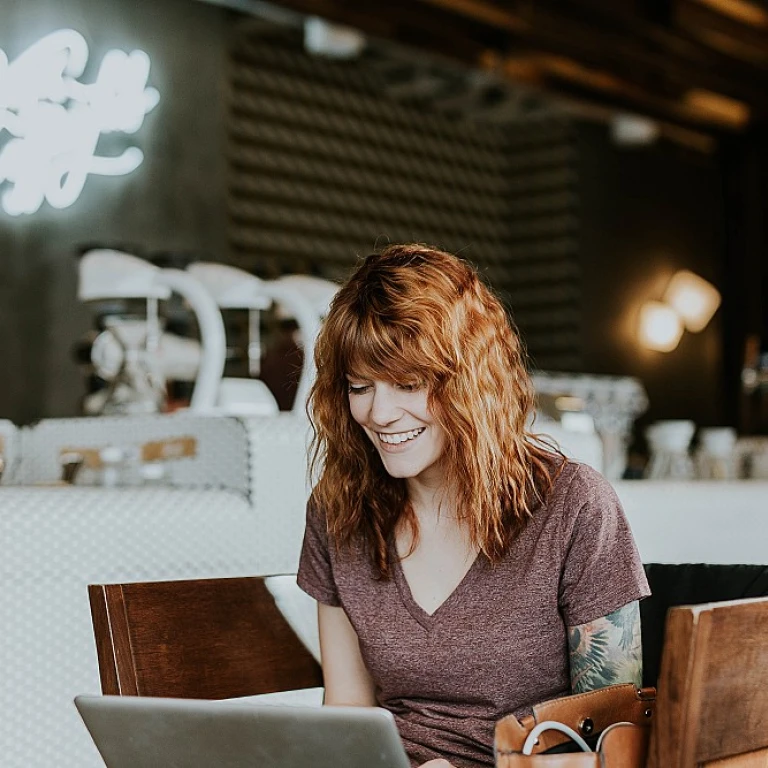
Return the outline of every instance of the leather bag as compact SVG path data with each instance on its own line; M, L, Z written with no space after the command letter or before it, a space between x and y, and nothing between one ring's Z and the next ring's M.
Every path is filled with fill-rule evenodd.
M531 714L519 720L511 714L496 723L494 749L497 768L644 768L651 725L655 708L656 690L652 688L638 689L634 684L629 683L611 686L581 694L575 694L543 702L534 706ZM545 730L540 734L529 755L522 754L523 746L534 727L547 721L554 721L569 727L586 739L600 737L598 751L555 754L543 754L548 750L570 741L568 736L556 730Z

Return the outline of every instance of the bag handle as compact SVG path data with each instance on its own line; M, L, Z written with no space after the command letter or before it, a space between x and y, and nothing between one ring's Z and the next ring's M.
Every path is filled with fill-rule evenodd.
M524 743L522 750L522 755L531 755L535 746L539 745L539 736L544 732L548 730L553 730L561 732L571 739L580 747L583 752L592 752L589 746L579 734L574 730L568 726L557 721L545 721L536 725L531 731Z

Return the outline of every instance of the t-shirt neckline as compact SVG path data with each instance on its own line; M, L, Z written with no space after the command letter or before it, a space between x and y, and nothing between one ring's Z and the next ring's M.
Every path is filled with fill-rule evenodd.
M442 619L445 614L450 614L454 607L461 604L462 595L473 583L484 559L482 552L478 552L473 561L460 581L453 590L445 599L430 615L414 598L402 567L401 559L397 553L394 541L390 541L390 555L393 565L393 578L402 602L406 609L413 618L426 629L430 630Z

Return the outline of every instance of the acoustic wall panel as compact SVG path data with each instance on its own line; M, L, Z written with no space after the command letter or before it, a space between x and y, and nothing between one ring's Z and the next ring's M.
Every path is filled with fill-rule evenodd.
M260 22L241 21L231 55L231 98L229 114L229 189L230 247L234 264L266 278L290 272L308 272L341 281L360 257L390 242L422 241L460 253L476 263L510 308L537 367L555 370L580 370L581 279L578 245L578 205L575 145L569 120L555 113L529 115L522 109L513 121L499 123L441 109L424 96L419 101L396 98L388 74L394 68L381 66L381 55L338 62L305 53L297 30L272 28Z

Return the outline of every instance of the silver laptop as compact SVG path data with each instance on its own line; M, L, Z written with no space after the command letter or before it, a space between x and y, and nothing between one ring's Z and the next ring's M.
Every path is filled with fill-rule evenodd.
M282 706L167 698L82 695L75 698L75 704L108 768L290 768L411 768L391 714L382 708Z

